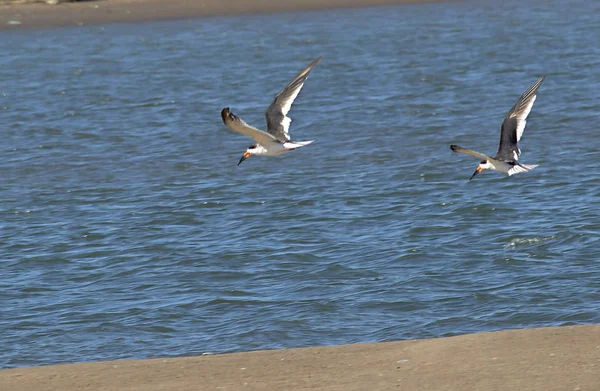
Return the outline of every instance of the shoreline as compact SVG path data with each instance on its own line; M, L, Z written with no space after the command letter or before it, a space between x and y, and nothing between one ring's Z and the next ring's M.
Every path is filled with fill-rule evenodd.
M57 27L80 26L119 23L153 21L180 20L207 17L252 14L266 14L280 12L305 11L390 5L395 4L412 4L441 2L445 0L283 0L279 1L263 0L231 0L226 2L215 0L192 1L186 0L90 0L92 1L68 2L53 5L39 2L29 3L0 4L0 30L9 31Z
M567 390L600 390L600 324L500 331L431 339L247 352L164 359L128 360L54 365L0 370L0 385L7 390L65 391L78 390L186 390L209 389L234 390L380 390L395 389L418 390Z

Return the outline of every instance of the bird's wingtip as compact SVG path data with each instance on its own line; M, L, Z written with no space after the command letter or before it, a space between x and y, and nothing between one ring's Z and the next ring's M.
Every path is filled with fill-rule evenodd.
M323 56L320 56L314 60L313 61L308 67L308 69L310 69L320 62L323 58Z
M226 120L230 113L230 111L229 107L225 107L227 108L223 108L221 112L221 116L224 123L226 123Z
M459 149L461 148L457 145L450 145L450 149L455 152Z

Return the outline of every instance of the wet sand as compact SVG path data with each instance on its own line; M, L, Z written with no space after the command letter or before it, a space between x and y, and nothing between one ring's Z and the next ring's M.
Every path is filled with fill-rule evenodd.
M395 342L263 351L181 358L121 361L48 366L2 370L0 374L0 390L68 391L83 390L293 390L462 390L529 390L600 390L600 324L554 328L513 330L434 339Z
M12 2L8 0L0 0L0 29L12 30L47 27L76 26L122 22L136 22L156 20L172 20L222 15L261 13L270 13L286 11L330 9L344 7L358 7L405 3L414 3L435 2L435 0L248 0L105 0L66 2L55 5L51 5L41 2L28 3Z

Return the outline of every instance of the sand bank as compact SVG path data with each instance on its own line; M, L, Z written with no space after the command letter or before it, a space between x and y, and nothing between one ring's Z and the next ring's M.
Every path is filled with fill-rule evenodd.
M250 352L185 358L119 361L0 370L0 390L68 391L75 390L312 390L446 390L450 391L491 390L600 390L600 325L502 331L425 340Z
M66 26L77 26L93 24L101 24L121 22L135 22L157 20L172 20L221 15L279 12L283 11L314 10L347 7L359 7L403 3L412 3L435 2L436 0L278 0L125 0L97 0L93 1L63 2L57 5L51 5L41 2L29 3L13 2L5 3L0 0L0 29L9 30Z

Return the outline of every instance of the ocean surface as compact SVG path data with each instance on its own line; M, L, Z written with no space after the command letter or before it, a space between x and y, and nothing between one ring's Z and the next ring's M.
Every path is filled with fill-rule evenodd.
M146 358L426 338L505 329L600 323L600 3L584 0L462 2L202 19L171 22L95 26L0 33L0 273L0 364L1 368L100 360ZM274 97L305 65L322 55L291 110L293 139L316 141L287 155L273 158L253 157L235 166L251 140L226 130L219 113L226 106L250 124L265 128L264 111ZM451 143L492 155L497 150L501 121L517 99L540 75L548 76L541 88L520 144L522 163L541 165L530 173L508 177L491 171L468 181L479 159L450 152Z

